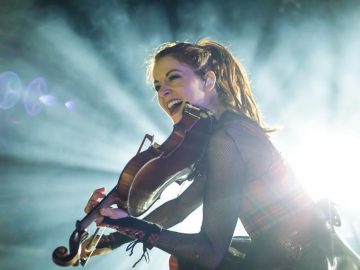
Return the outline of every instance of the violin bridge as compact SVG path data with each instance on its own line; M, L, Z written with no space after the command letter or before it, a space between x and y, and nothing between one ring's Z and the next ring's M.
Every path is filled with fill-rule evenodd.
M138 155L142 149L143 146L146 140L146 139L150 141L150 144L152 144L154 139L154 135L145 134L145 135L141 143L137 152Z

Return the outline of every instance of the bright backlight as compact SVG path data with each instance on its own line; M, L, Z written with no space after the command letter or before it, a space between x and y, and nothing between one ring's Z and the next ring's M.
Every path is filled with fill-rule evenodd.
M360 143L354 134L347 134L310 130L300 143L294 150L294 154L289 157L298 177L313 198L317 200L325 197L329 197L337 203L347 207L353 208L357 206L358 198L359 178L359 161Z

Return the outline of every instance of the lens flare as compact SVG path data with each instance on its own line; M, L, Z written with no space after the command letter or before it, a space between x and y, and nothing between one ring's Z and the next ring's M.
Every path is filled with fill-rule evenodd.
M75 111L77 107L77 105L76 101L72 100L70 100L66 102L65 105L66 108L71 111Z
M39 97L39 101L43 104L50 107L57 105L58 101L57 97L56 97L52 95L44 95Z
M40 97L46 95L48 91L47 84L45 79L41 77L36 78L30 82L25 91L24 98L24 106L26 111L28 115L33 116L35 116L41 112L44 106L44 104L40 101Z
M5 72L1 74L0 75L0 109L6 110L11 108L15 106L19 100L21 96L22 89L22 85L21 81L19 77L16 73L12 72Z

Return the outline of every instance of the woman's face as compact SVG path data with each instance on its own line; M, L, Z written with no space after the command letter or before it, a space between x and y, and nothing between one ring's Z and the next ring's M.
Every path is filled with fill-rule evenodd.
M156 62L153 71L154 85L157 95L159 104L176 125L181 119L182 115L181 104L186 101L192 104L197 105L213 111L214 107L211 101L210 94L211 91L207 91L209 87L205 83L205 82L199 75L195 74L191 67L178 61L173 57L168 55L161 58Z

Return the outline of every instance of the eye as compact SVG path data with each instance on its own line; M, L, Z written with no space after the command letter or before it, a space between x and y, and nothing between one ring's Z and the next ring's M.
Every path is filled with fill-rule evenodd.
M160 85L154 85L154 89L157 93L160 89Z
M178 74L172 74L174 75L170 75L169 78L170 82L171 81L182 77Z

